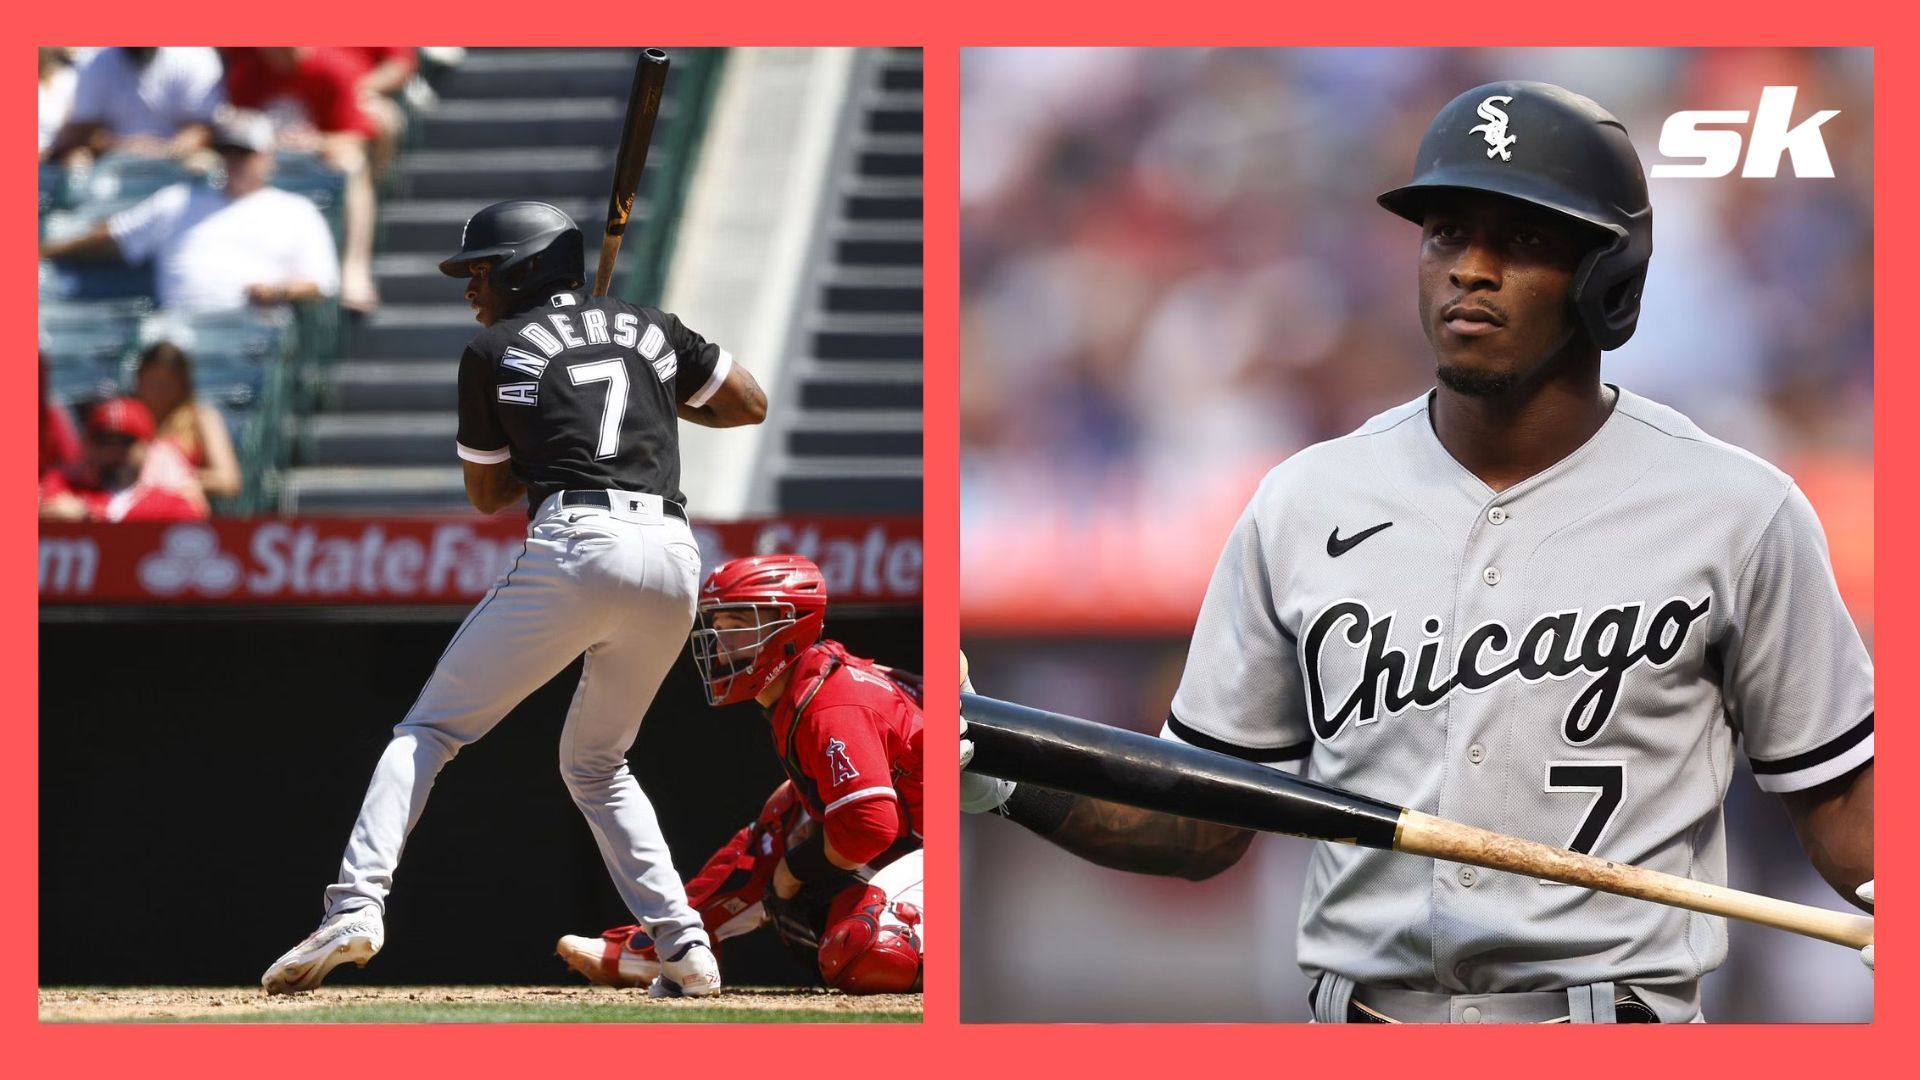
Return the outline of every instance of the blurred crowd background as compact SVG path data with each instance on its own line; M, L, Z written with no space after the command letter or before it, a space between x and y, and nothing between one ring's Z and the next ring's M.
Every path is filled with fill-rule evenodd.
M1765 85L1797 85L1796 122L1823 108L1841 111L1821 128L1837 177L1652 180L1655 248L1638 334L1604 361L1605 378L1687 413L1714 435L1756 452L1796 476L1822 516L1846 600L1871 648L1873 371L1872 56L1869 50L973 50L962 61L962 630L981 692L1157 732L1172 696L1205 583L1232 521L1265 471L1303 446L1341 434L1431 386L1432 357L1415 317L1416 228L1375 206L1374 195L1406 180L1421 133L1439 107L1464 89L1503 77L1552 81L1596 99L1624 121L1645 162L1655 162L1662 121L1680 109L1754 110ZM1235 871L1202 885L1117 875L1068 858L1004 822L968 821L963 833L964 1017L977 1020L1304 1019L1306 985L1292 961L1304 843L1269 837ZM1730 962L1709 981L1709 1019L1841 1020L1871 1017L1871 980L1851 951L1736 925ZM1757 793L1744 770L1729 799L1733 885L1837 908L1844 904L1811 872L1776 801Z
M447 47L40 48L39 219L43 517L113 521L184 516L468 512L454 443L456 359L477 328L461 284L437 270L474 211L503 199L541 199L570 215L588 237L600 235L638 50L630 48ZM739 49L678 48L611 289L625 300L678 306L691 324L742 353L783 406L760 435L712 444L692 430L686 456L706 514L860 510L917 513L920 505L921 113L918 49ZM147 377L146 350L165 343L187 358L165 380ZM736 109L744 126L709 129L708 116ZM110 423L92 406L120 399Z
M337 352L341 312L362 318L380 306L372 262L378 199L415 112L434 97L422 73L456 66L463 50L401 47L137 47L75 48L38 48L39 116L41 515L49 519L109 521L197 518L258 503L258 460L277 456L275 424L256 422L279 413L301 379Z

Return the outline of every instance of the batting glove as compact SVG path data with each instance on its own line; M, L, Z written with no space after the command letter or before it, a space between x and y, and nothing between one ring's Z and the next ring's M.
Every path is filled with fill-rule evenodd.
M963 812L974 813L992 812L1000 807L1011 797L1016 785L1010 781L967 772L974 750L971 740L965 738L967 722L963 714L960 721L960 765L962 770L960 778L960 804ZM966 657L961 653L961 690L973 694Z
M1869 880L1856 890L1857 896L1871 908L1874 904L1874 880ZM1861 958L1870 971L1874 969L1874 945L1870 942L1861 952Z

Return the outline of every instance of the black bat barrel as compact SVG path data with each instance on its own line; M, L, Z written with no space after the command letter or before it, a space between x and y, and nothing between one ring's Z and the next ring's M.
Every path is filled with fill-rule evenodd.
M622 236L628 223L664 90L670 59L666 53L656 48L645 48L638 58L620 143L615 159L615 171L605 232L609 236Z
M1262 765L1176 742L977 695L962 694L962 709L975 750L967 771L1230 826L1391 850L1402 808L1328 786Z

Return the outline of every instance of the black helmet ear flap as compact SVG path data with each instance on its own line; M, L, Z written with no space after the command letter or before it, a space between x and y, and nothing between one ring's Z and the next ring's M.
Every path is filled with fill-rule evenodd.
M1612 242L1587 254L1574 276L1570 297L1578 319L1592 341L1605 352L1623 346L1636 331L1650 258L1651 239L1650 226L1641 229L1615 228ZM1638 216L1650 218L1650 212Z

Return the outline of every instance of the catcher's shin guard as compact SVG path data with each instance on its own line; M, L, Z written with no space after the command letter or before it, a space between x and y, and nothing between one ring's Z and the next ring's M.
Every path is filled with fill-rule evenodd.
M920 913L913 904L890 904L884 892L868 886L849 914L832 922L822 940L818 956L821 973L827 984L850 994L910 992L920 990L923 968L921 941L917 929Z

